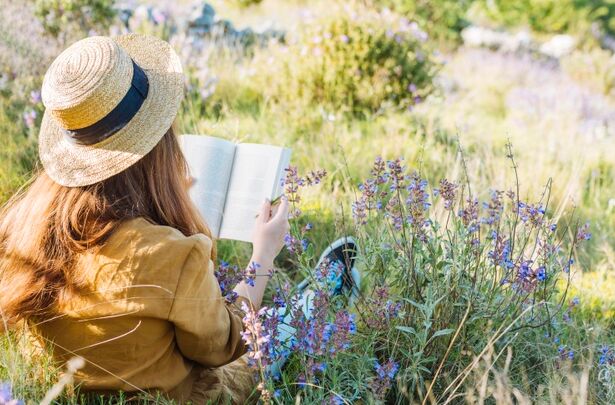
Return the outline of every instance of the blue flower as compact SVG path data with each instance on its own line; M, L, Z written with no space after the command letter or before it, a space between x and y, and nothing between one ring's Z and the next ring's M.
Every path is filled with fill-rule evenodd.
M546 272L546 270L544 266L542 266L537 269L537 271L536 276L539 281L545 281L547 277Z
M7 382L2 382L4 383L0 383L0 405L23 405L24 402L13 397L11 384Z

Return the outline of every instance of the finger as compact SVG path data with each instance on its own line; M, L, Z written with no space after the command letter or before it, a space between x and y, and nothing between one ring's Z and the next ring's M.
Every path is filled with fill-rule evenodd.
M262 205L261 208L257 221L264 223L268 221L270 217L271 209L271 203L269 199L266 199Z
M271 211L271 217L274 218L279 209L280 205L281 204L276 204L272 206Z
M273 220L286 220L288 219L288 215L289 205L287 198L283 197L273 218Z

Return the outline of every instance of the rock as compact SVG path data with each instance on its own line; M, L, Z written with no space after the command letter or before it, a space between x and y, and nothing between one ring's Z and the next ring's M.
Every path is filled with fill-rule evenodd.
M264 44L273 38L283 41L284 33L279 31L269 30L259 33L249 28L241 30L237 30L229 20L217 19L214 8L209 3L203 3L203 6L196 6L193 10L189 19L188 19L186 32L189 37L202 38L212 37L221 42L236 44L246 47L256 44Z
M615 37L612 36L608 34L605 34L601 39L601 44L603 47L615 52Z
M465 45L473 47L485 47L495 49L499 49L505 40L505 34L500 32L477 26L471 26L464 29L461 33L461 35Z
M554 36L549 40L540 46L540 52L546 55L554 58L559 59L570 54L575 49L576 45L576 39L569 35L565 35L561 34Z
M512 34L507 32L499 31L477 26L470 26L463 30L461 34L463 41L467 46L478 47L484 47L492 49L500 49L509 52L526 51L531 49L533 44L530 34L526 31L522 31Z
M201 7L196 6L193 10L188 20L188 25L189 29L194 30L201 33L207 33L211 31L211 29L215 22L215 11L213 7L208 3L204 3Z

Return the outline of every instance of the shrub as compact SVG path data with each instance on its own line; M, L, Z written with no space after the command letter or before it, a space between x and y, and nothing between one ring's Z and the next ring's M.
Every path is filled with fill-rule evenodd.
M306 21L298 31L298 35L289 39L287 44L272 44L264 53L259 51L249 67L252 71L251 84L262 90L265 98L284 106L298 106L319 105L330 110L340 110L357 114L379 111L388 107L404 108L413 106L433 91L432 81L436 68L430 51L426 44L427 35L417 24L389 11L378 12L364 7L346 7L334 10L322 19Z
M247 342L264 342L260 347L251 346L250 353L266 402L273 394L281 404L300 396L305 403L338 403L363 399L374 401L408 401L433 396L439 403L459 395L481 358L508 347L517 354L506 365L513 384L526 378L538 385L547 384L554 368L568 370L585 355L575 345L573 317L580 302L567 296L573 262L573 251L591 237L587 223L577 227L577 220L557 220L549 215L549 189L536 203L522 202L517 191L492 191L482 204L470 186L442 179L436 188L431 188L418 172L408 171L401 159L389 161L377 159L367 180L360 184L358 197L353 206L357 238L361 247L360 266L363 272L363 291L352 312L345 310L343 297L329 298L327 292L329 275L339 271L333 263L311 269L315 257L310 241L311 227L294 223L286 243L299 268L309 279L316 280L314 301L317 314L306 320L294 299L294 291L274 274L275 293L270 305L286 314L281 317L266 309L246 316ZM318 183L323 173L313 173L301 178L292 168L287 179L287 194L295 209L299 200L296 192L302 185ZM284 353L291 353L291 360L279 381L266 373L265 367ZM300 332L289 346L280 345L276 331L280 321L299 328ZM530 389L530 398L537 393Z
M422 26L437 40L460 42L460 31L469 24L466 14L471 5L476 0L387 0L375 2L379 5L388 7L410 18L415 20Z
M262 4L262 0L233 0L234 3L241 7L247 7L260 4L261 2Z
M607 96L615 96L615 59L610 51L595 48L588 51L576 51L566 57L561 61L563 70L573 79Z
M36 14L43 24L45 30L55 36L72 27L77 29L86 34L90 29L103 28L108 27L115 15L115 11L113 8L114 0L36 0Z
M615 3L609 0L524 0L518 1L496 0L476 0L473 11L483 15L493 22L509 27L527 26L536 32L543 33L576 32L588 32L590 27L594 22L602 31L612 34L615 30Z

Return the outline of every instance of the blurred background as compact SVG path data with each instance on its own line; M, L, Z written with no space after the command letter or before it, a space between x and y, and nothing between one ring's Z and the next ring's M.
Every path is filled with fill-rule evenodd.
M330 176L304 198L305 211L318 225L317 245L332 239L337 222L347 216L357 185L368 173L374 157L404 157L409 166L420 168L430 180L463 177L463 155L469 179L481 199L487 199L492 188L505 189L516 188L515 171L507 155L506 142L512 143L521 194L528 200L538 200L547 184L552 180L550 209L559 216L573 212L591 221L593 237L589 248L581 254L574 288L586 308L599 318L611 319L615 312L615 61L615 0L392 0L356 1L284 0L140 1L86 0L0 0L0 204L28 180L37 166L36 140L43 109L39 90L44 73L55 56L74 41L89 35L114 35L129 32L153 34L170 41L181 56L186 72L186 99L179 117L181 132L210 134L238 141L283 144L294 149L294 162L301 170L326 169ZM243 256L245 247L225 246L226 255Z

